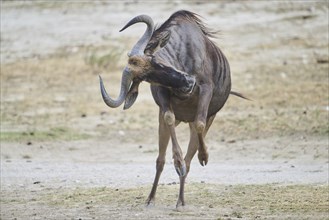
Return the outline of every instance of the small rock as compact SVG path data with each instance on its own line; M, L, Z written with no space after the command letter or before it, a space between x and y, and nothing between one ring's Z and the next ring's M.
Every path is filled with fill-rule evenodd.
M31 156L29 155L23 155L22 158L25 159L31 159Z
M329 63L329 60L324 58L317 58L316 60L318 64L322 64Z
M80 50L79 49L78 47L74 47L72 48L71 49L71 53L76 53Z
M286 77L287 79L287 74L285 72L281 72L280 74L281 78L285 79Z
M25 144L30 145L32 145L32 143L33 142L29 141Z

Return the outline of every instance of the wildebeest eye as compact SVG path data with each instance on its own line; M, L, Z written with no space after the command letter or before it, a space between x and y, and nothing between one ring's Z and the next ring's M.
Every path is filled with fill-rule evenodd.
M137 66L135 65L138 65L138 61L134 59L130 59L129 62L129 64Z

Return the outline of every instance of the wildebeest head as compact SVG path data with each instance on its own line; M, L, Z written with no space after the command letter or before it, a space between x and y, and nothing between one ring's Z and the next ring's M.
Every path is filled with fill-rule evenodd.
M145 81L155 84L161 84L170 88L172 88L179 92L190 92L191 85L195 83L195 80L186 74L176 69L165 61L154 55L157 51L165 46L170 38L171 33L170 30L165 30L154 34L154 24L152 19L146 15L139 15L128 22L120 31L122 31L134 24L139 22L146 23L147 29L143 35L128 54L128 63L123 71L121 82L121 87L119 97L115 100L108 95L104 87L102 80L100 76L100 84L102 96L105 103L110 107L114 108L120 106L125 100L124 109L127 109L133 105L138 95L138 89L140 82Z

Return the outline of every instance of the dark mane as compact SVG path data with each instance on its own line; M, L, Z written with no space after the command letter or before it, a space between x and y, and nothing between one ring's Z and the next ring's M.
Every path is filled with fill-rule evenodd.
M204 34L209 37L214 38L216 38L216 35L220 32L212 30L205 25L200 18L201 16L195 13L185 10L179 10L170 16L168 20L166 20L163 24L158 27L155 28L155 32L160 32L168 28L173 25L174 25L172 21L173 21L177 19L181 19L192 22L196 23Z

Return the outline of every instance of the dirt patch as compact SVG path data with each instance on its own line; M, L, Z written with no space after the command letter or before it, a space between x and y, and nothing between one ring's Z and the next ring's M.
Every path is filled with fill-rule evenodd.
M328 186L294 185L289 186L267 185L224 185L200 183L195 183L187 184L187 191L186 198L189 202L189 205L178 211L175 207L176 194L179 185L175 184L160 185L158 189L158 197L155 206L149 207L145 206L144 200L148 193L149 187L130 188L128 189L103 187L99 188L88 188L52 189L51 192L36 183L35 188L26 194L31 194L30 198L22 198L7 192L2 193L6 196L2 201L4 204L2 208L6 208L7 212L3 217L8 218L16 216L13 204L17 207L23 207L29 204L31 212L21 213L20 218L36 218L40 219L49 218L61 218L65 219L74 217L74 219L102 219L106 218L127 219L189 219L193 218L204 219L253 219L257 218L266 219L278 218L308 219L316 217L318 219L326 219L328 212Z
M205 3L175 2L148 5L144 2L114 3L103 2L79 4L75 2L5 2L1 3L1 219L164 219L326 219L328 211L328 127L329 112L328 53L328 5L323 2L223 2ZM158 109L151 96L147 82L141 85L138 99L130 110L110 109L104 105L99 91L98 74L101 73L112 97L118 94L122 69L126 62L126 54L146 27L139 25L122 33L117 32L131 17L142 13L149 14L160 24L173 12L179 9L187 9L202 15L209 27L222 30L219 38L215 40L227 56L232 70L233 88L251 98L251 102L231 97L214 122L206 138L210 156L208 167L200 167L197 161L193 161L186 188L186 206L184 210L175 210L178 188L178 179L171 160L171 151L168 150L166 166L161 178L155 207L145 208L144 203L148 195L155 172L155 160L157 156L157 133ZM188 126L182 123L177 129L178 140L185 153L188 142Z

